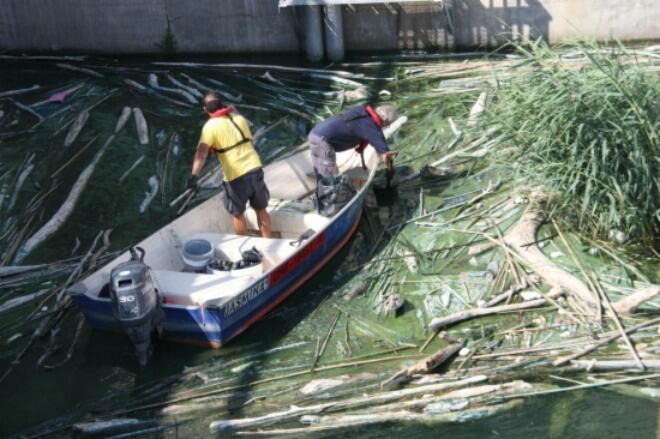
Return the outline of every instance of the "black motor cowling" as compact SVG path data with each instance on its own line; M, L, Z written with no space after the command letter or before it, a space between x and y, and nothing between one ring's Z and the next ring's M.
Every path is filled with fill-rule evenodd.
M145 366L151 351L151 334L154 329L161 331L161 327L164 316L160 306L160 299L152 278L150 269L143 261L145 251L139 247L130 249L131 259L118 265L110 272L110 295L112 302L112 312L135 346L137 357L141 366Z

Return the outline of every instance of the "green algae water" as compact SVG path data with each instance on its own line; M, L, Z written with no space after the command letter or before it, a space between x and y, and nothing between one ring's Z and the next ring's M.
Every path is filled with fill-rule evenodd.
M103 418L134 417L145 421L142 437L209 437L209 423L219 419L251 417L326 400L378 391L378 383L417 358L417 349L401 349L402 344L421 346L429 335L426 325L434 306L457 311L462 305L450 293L466 286L469 299L485 294L484 259L470 265L466 253L439 252L420 259L417 273L396 257L408 250L422 254L466 239L450 227L402 228L399 234L382 233L425 213L464 202L499 181L498 192L512 188L497 168L470 169L451 181L427 181L420 192L420 182L403 182L395 192L376 189L355 236L330 264L266 317L218 351L158 342L148 368L139 369L130 343L124 335L95 331L84 325L77 331L80 314L73 306L64 315L55 334L29 343L36 324L26 318L48 314L52 301L38 307L39 299L0 314L0 435L70 437L72 423ZM148 73L156 73L164 86L169 73L181 81L184 74L225 93L252 124L254 134L281 120L255 143L265 165L301 145L315 122L350 106L340 84L296 72L268 71L276 83L264 77L265 70L168 67L135 60L90 59L83 64L104 75L103 79L58 68L53 61L10 61L0 65L0 92L39 84L42 89L13 98L26 105L46 99L55 92L82 84L78 92L61 102L34 107L44 116L67 109L32 130L38 119L5 99L0 100L0 184L11 188L28 156L34 152L34 168L15 197L14 207L0 211L3 257L10 249L11 240L31 216L25 235L29 236L58 209L78 176L110 134L123 106L141 107L149 125L150 143L140 146L132 117L103 157L70 217L59 231L33 252L24 263L42 264L84 254L100 230L112 229L110 251L123 250L177 217L169 202L184 190L204 116L199 108L178 107L158 97L141 95L123 81L128 78L146 85ZM291 437L405 437L526 438L530 437L621 438L652 438L660 434L658 399L629 396L615 387L533 398L504 413L459 424L384 423L326 432L294 432ZM364 83L373 101L394 103L410 120L389 142L400 153L397 159L402 177L436 158L453 137L447 118L465 118L479 91L450 95L436 95L437 79L405 81L405 68L415 68L415 61L393 61L386 64L355 63L341 68L370 79L351 78ZM2 286L0 303L63 282L67 275L49 274L15 286ZM314 378L361 375L355 387L301 396L299 389ZM111 93L111 97L90 111L90 117L77 140L69 148L62 145L68 129L55 133L79 112ZM381 290L395 291L407 300L397 316L385 315L378 300ZM326 372L323 367L382 356L383 351L402 358ZM319 343L329 334L327 348L317 364L321 371L286 379L267 380L310 369ZM457 326L450 334L470 339L472 332L484 332L495 319ZM143 214L138 211L153 174L161 180L158 194ZM227 389L197 402L186 400L187 392L196 389ZM454 210L431 216L435 224L443 224L459 216ZM363 283L369 285L368 292L346 301L345 295ZM49 193L30 215L23 214L34 198ZM121 184L118 178L141 157L145 157ZM505 228L516 222L518 210L500 225ZM289 428L304 427L295 418L282 424ZM524 323L525 316L514 316L509 327ZM435 340L425 353L439 349L444 342ZM175 138L180 139L180 154L171 150ZM657 264L649 264L648 273L657 275ZM73 159L54 179L50 175ZM74 158L95 136L98 140ZM214 192L211 186L198 201ZM589 266L600 264L596 257ZM126 413L128 407L140 409Z

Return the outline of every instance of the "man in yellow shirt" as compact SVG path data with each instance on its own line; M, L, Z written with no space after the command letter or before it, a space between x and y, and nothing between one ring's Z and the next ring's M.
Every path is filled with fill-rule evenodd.
M262 237L271 238L271 219L266 209L270 196L264 181L264 175L261 162L257 152L252 143L252 135L245 118L233 113L233 108L224 108L218 93L210 92L204 97L204 110L209 116L209 120L204 124L192 167L192 175L188 184L189 188L196 188L199 174L203 167L209 152L217 155L223 167L224 181L224 206L231 215L235 232L240 235L247 235L248 231L244 213L248 201L256 212L258 224Z

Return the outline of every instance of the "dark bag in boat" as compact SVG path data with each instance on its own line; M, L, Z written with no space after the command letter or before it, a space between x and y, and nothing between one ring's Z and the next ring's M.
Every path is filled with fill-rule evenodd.
M219 260L217 259L212 261L208 264L208 269L218 271L230 271L233 267L234 263L228 260Z
M319 213L326 217L331 217L341 210L352 199L356 192L348 177L344 175L323 177L318 181L317 188L317 208Z
M259 250L254 247L252 249L244 251L241 253L242 259L234 263L234 269L240 269L250 267L258 264L262 262L263 256Z

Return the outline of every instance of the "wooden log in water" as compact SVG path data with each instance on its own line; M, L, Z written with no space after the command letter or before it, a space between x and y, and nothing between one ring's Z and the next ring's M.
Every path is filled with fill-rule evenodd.
M154 420L143 420L131 418L124 418L122 419L114 419L102 421L95 421L78 423L73 425L73 430L88 435L108 435L113 433L117 433L129 430L135 430L137 429L155 425L158 423Z
M185 85L169 74L165 75L169 81L174 85L179 88L184 90L201 100L204 96L200 91L190 86Z
M660 286L656 285L650 285L650 286L642 290L636 292L624 298L613 304L614 310L618 313L630 315L636 312L639 306L660 295Z
M510 395L498 396L493 398L491 402L499 402L510 399L515 399L527 397L535 397L568 392L573 391L608 386L619 384L635 382L646 380L655 380L660 379L660 374L641 375L607 381L601 381L596 383L575 385L577 386L562 387L554 389L521 393L517 393Z
M10 311L41 296L45 294L50 290L47 289L41 289L36 292L17 297L6 301L0 305L0 314Z
M215 90L221 97L231 102L240 102L243 100L243 96L241 94L237 95L233 95L228 92L220 90ZM220 81L206 76L205 80L218 87L228 88L228 86ZM259 108L263 108L265 107L260 107L245 105L241 105L242 108L251 108L255 109ZM269 109L264 109L267 111Z
M64 141L64 146L67 147L71 145L76 139L85 125L89 118L89 112L85 111L80 112L71 126Z
M87 68L79 67L75 66L65 63L57 63L56 65L61 68L66 70L73 71L86 74L97 78L103 78L105 77L101 74L97 72Z
M597 342L596 342L577 352L568 356L556 359L553 363L554 366L563 366L569 362L592 352L601 347L605 346L618 339L623 335L619 332L608 336ZM660 317L659 317L625 329L626 334L631 334L641 329L660 324Z
M163 416L178 416L195 412L211 411L216 412L220 411L221 409L225 409L229 406L227 399L222 398L214 401L204 401L186 404L173 404L160 409L159 414Z
M122 81L132 87L138 91L144 94L160 98L176 105L181 106L188 108L192 106L191 104L175 99L169 97L164 95L133 80L126 78Z
M126 124L131 112L129 107L124 107L116 125L114 133L109 137L90 163L82 172L73 186L68 196L58 210L47 223L42 226L38 231L27 240L19 250L14 258L14 263L19 263L33 251L38 246L59 230L72 213L79 198L86 186L97 165L116 136Z
M44 117L36 111L29 106L23 104L11 98L8 99L18 108L36 117L40 123L44 121Z
M484 111L487 96L487 92L482 92L475 103L472 107L469 113L468 121L467 126L475 126Z
M381 384L381 388L392 387L404 384L412 380L415 375L428 373L445 363L457 353L462 347L464 343L451 343L451 344L432 355L420 361L412 366L406 368L399 371Z
M34 85L31 87L5 91L4 92L0 92L0 99L21 94L27 93L38 90L42 87L38 85Z
M158 79L157 75L150 73L148 76L148 82L149 86L156 90L160 91L173 93L183 97L191 104L196 105L200 102L192 95L187 91L174 88L164 87L160 85Z
M123 107L123 108L119 118L116 124L114 129L113 136L116 136L123 128L127 122L131 114L131 108L127 106ZM104 145L105 146L115 139L108 139Z
M507 313L525 310L541 306L549 302L544 298L516 304L495 306L486 308L476 308L463 311L457 312L448 316L436 318L432 319L429 324L429 328L434 331L438 330L444 327L450 326L473 318L502 313ZM547 294L549 298L553 299L563 295L562 289L556 289Z
M597 360L594 359L590 360L575 360L571 361L571 367L589 372L594 371L607 371L628 370L632 369L639 370L639 365L637 361L633 360ZM652 359L645 359L641 361L645 369L652 369L656 370L660 369L660 360Z
M251 418L246 417L238 419L221 420L212 422L209 427L212 432L221 432L258 426L268 425L302 415L341 410L388 402L411 396L445 391L485 381L486 377L480 375L452 382L442 383L402 390L385 392L362 396L347 400L327 402L310 406L294 407L287 410Z
M528 391L532 390L534 386L524 381L518 380L499 384L486 384L463 388L438 395L422 395L418 398L381 405L370 406L360 410L356 414L378 413L382 412L423 407L426 414L439 414L451 411L462 410L468 407L477 405L484 399L494 393L502 395L517 392ZM446 383L447 378L443 379Z
M529 286L527 279L523 279L522 283L517 285L513 285L505 291L493 297L482 306L486 308L495 306L504 301L508 299L518 293L528 288Z
M139 213L144 213L153 199L156 195L159 189L159 182L157 177L154 175L149 178L148 182L150 190L145 193L145 198L141 204L139 208Z
M592 313L598 304L595 293L577 277L550 261L536 244L538 241L536 237L537 232L546 217L544 210L544 205L547 199L547 194L542 191L533 191L530 195L530 204L514 228L503 237L502 241L496 241L486 235L483 235L496 245L500 245L504 250L527 264L542 278L549 284L555 288L562 288L575 294L587 308ZM628 297L613 305L615 312L632 313L643 303L657 296L660 292L660 286L653 285Z
M379 413L375 414L353 415L349 414L337 416L307 417L301 421L312 423L309 427L247 431L238 431L237 435L259 435L268 436L305 434L351 428L383 423L396 422L449 423L461 423L489 417L516 407L522 403L521 399L503 403L435 415L433 414L419 413L406 410Z
M119 184L123 183L123 182L134 169L144 160L145 156L143 155L142 155L121 175L118 181Z
M10 266L0 267L0 278L9 277L28 272L40 270L48 267L48 264L39 264L37 265Z
M30 154L27 159L22 169L17 178L16 182L14 186L12 195L7 206L8 211L12 210L17 200L22 187L29 176L33 170L35 166L33 162L36 154Z
M195 79L184 73L180 73L181 76L187 79L190 84L195 86L202 90L206 93L206 92L211 91L211 88L206 85L201 83Z
M512 230L505 235L503 241L500 245L505 245L504 250L528 264L533 270L551 286L571 292L593 311L597 303L596 294L589 289L585 283L572 274L552 262L541 250L537 245L528 245L536 240L537 231L546 219L545 206L548 196L545 192L536 190L529 195L530 202L528 207Z
M149 143L149 137L148 126L145 118L140 108L138 107L133 107L133 113L139 140L140 144L145 145Z

